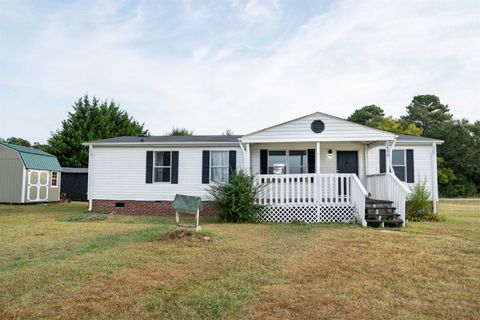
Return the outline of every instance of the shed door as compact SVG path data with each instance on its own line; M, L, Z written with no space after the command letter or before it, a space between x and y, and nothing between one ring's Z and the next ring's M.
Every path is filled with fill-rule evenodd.
M28 174L27 202L44 201L48 201L48 189L49 175L48 171L31 170Z

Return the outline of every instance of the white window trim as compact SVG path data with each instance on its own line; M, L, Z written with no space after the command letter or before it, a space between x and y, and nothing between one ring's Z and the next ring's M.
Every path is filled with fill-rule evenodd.
M59 176L60 176L59 172L55 171L52 171L50 175L50 187L53 188L58 188L59 186ZM56 185L53 185L53 176L54 172L56 175Z
M267 174L269 174L270 168L269 163L270 151L284 151L285 153L285 163L286 167L285 174L290 174L290 152L293 151L305 151L305 163L303 167L305 168L306 172L300 174L308 174L308 149L267 149Z
M172 151L170 150L158 150L156 151L152 151L154 152L152 168L152 182L155 184L169 184L171 183L172 173ZM166 152L170 153L170 166L156 166L156 161L157 153L159 153L160 152ZM169 180L167 181L155 181L155 169L157 169L158 168L170 168Z
M395 171L393 172L397 178L401 181L403 182L407 182L407 164L406 153L406 149L393 149L392 152L392 167L403 167L404 169L404 180L401 179L397 176L396 176ZM395 151L401 151L403 152L404 164L402 165L394 165L393 162L393 152Z
M209 183L222 183L227 181L213 181L212 176L212 168L225 168L225 166L213 166L212 163L213 163L212 158L212 153L217 152L226 152L227 154L227 165L226 167L228 172L227 175L228 176L230 168L230 149L226 150L220 149L222 150L209 150L209 158L210 156L209 163Z

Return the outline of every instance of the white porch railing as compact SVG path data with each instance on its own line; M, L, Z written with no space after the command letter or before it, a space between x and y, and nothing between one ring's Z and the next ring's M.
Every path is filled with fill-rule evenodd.
M394 205L397 209L397 211L400 215L401 219L405 222L405 212L406 210L405 205L407 198L410 193L410 189L406 186L392 173L388 172L388 173L377 174L371 175L367 175L367 188L370 192L371 198L376 199L386 200L393 201Z
M365 199L368 194L366 190L358 178L355 174L268 174L256 176L256 183L264 186L257 199L257 203L267 206L275 206L292 207L306 205L321 205L325 206L344 205L350 205L356 208L356 218L363 226L365 223Z

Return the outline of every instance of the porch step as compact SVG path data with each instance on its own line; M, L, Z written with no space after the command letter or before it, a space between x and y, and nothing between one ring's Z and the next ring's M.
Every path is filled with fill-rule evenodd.
M394 212L396 211L396 207L365 207L366 213L375 213L390 212Z
M375 214L369 213L371 214L366 214L366 218L373 218L390 217L400 217L400 214L396 213L383 213Z
M403 224L403 220L400 219L396 220L380 220L366 219L367 225L370 226L375 227L379 227L383 224L385 226L395 227L399 227Z
M379 204L393 204L393 201L387 200L375 199L371 198L367 198L366 200L366 204L372 205Z
M378 199L366 199L365 206L365 215L367 226L376 227L399 227L403 224L403 220L400 219L400 214L396 213L396 207L393 206L393 201Z

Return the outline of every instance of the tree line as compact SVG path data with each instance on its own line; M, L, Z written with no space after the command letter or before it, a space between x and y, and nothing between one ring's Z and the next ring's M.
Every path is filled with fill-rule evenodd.
M471 122L467 119L454 119L447 104L442 104L439 98L434 95L420 95L414 97L409 105L405 109L405 114L398 118L387 116L381 107L374 105L365 106L356 110L349 116L348 120L367 126L395 133L440 139L445 142L438 146L438 168L439 190L442 197L466 197L478 195L480 188L480 121ZM61 124L60 128L52 134L45 145L37 143L32 144L23 138L13 137L1 141L41 149L56 156L62 166L79 167L88 167L88 149L82 145L83 142L122 136L148 136L150 132L112 100L101 101L96 98L85 95L75 102L72 110ZM195 131L184 128L173 128L167 135L179 136L193 135ZM221 134L233 135L233 130L227 129Z
M478 195L480 188L480 121L471 122L467 119L454 119L447 104L442 104L439 98L434 95L420 95L414 97L411 102L405 109L405 114L398 118L386 116L383 109L375 105L369 105L356 110L351 114L348 120L371 127L399 134L403 134L428 137L442 140L445 142L437 147L439 191L442 197L469 197Z

